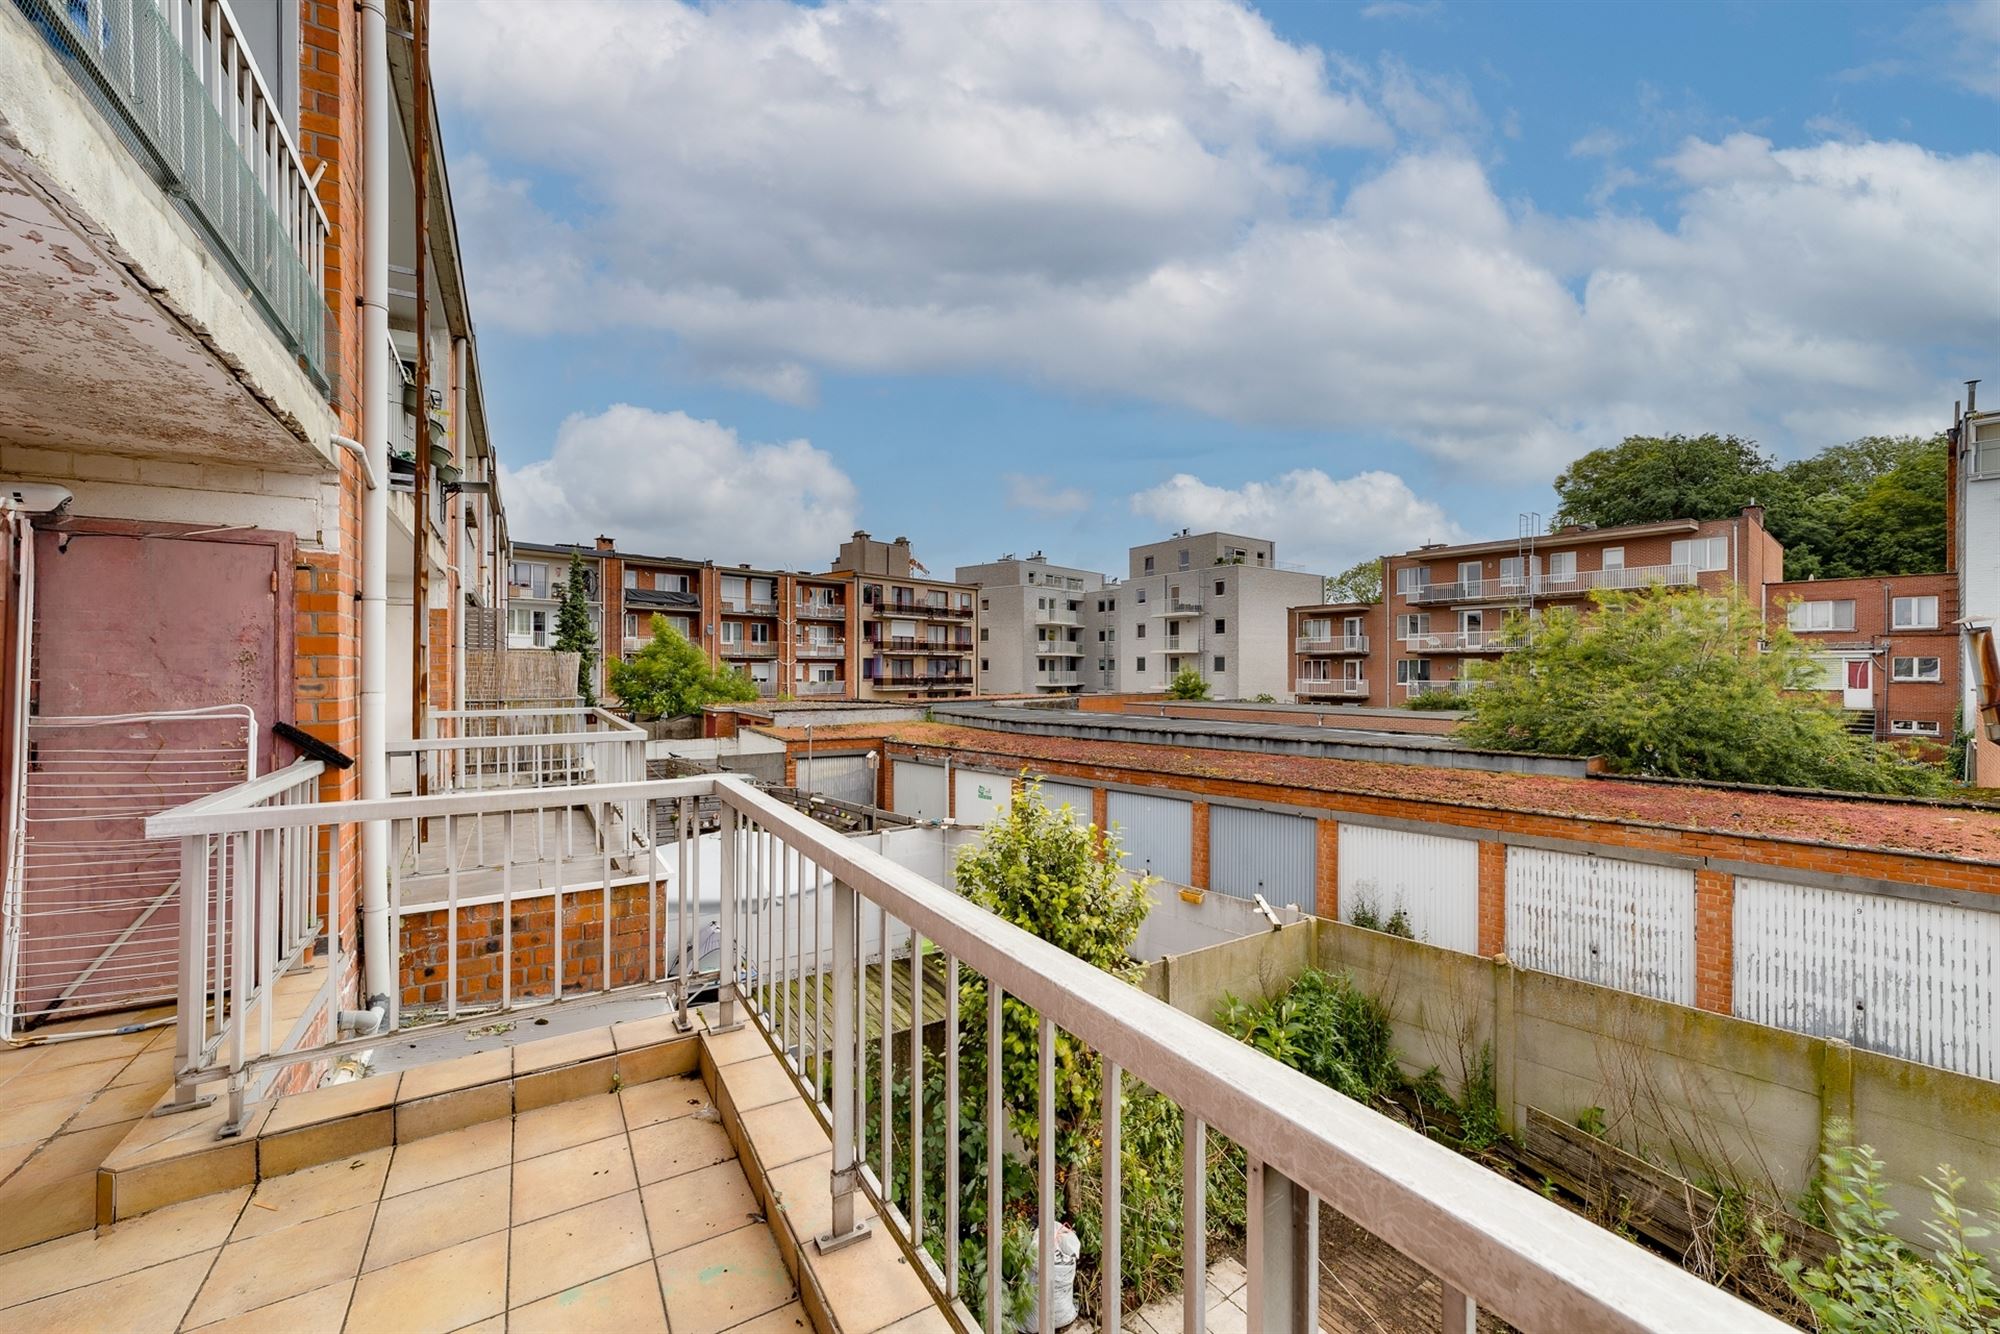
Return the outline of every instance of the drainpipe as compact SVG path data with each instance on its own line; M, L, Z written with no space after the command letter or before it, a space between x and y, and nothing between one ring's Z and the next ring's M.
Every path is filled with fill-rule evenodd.
M359 611L360 655L360 794L363 801L387 797L385 687L387 660L386 612L389 508L389 229L389 121L392 111L389 84L385 0L359 0L362 34L364 150L363 216L364 220L362 433L369 467L379 484L364 495ZM395 978L388 919L389 827L383 820L362 825L360 883L365 1006L385 1010Z
M455 392L452 416L457 463L463 477L474 477L470 433L468 379L470 361L468 339L454 339L452 347ZM468 583L477 584L479 572L476 568L470 571L461 570L448 624L455 632L446 647L453 657L453 709L462 710L467 707L465 695L465 596ZM448 554L453 564L464 558L466 517L473 504L461 491L456 497L457 522L453 529L454 549ZM482 542L486 530L481 527Z

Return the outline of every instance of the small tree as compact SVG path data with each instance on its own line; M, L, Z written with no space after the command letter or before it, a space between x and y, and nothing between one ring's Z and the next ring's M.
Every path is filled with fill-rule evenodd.
M1383 595L1383 560L1379 557L1360 561L1338 574L1329 577L1324 581L1323 598L1328 603L1380 603Z
M693 715L710 702L748 702L758 698L756 685L738 671L714 668L700 650L660 615L652 617L652 639L629 659L608 664L609 689L636 718L667 718Z
M1210 686L1195 667L1189 666L1181 669L1170 682L1166 691L1168 698L1176 700L1203 701L1210 699Z
M1941 793L1948 785L1935 768L1910 762L1891 747L1848 733L1843 715L1818 692L1822 668L1786 627L1771 627L1739 594L1655 590L1593 593L1594 614L1559 607L1546 613L1528 636L1518 621L1511 624L1515 646L1480 674L1485 685L1463 701L1474 714L1458 735L1470 745L1548 753L1603 756L1617 771L1703 780L1909 794Z
M586 703L594 704L596 700L592 682L597 643L597 636L591 624L589 574L579 552L573 549L566 577L557 590L559 601L556 620L555 651L579 653L577 692Z

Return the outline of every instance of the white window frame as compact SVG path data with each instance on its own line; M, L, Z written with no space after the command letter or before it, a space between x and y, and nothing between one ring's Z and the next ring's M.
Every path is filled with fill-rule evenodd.
M1416 565L1399 566L1396 572L1398 593L1406 596L1415 593L1428 582L1428 567Z
M1397 660L1397 685L1404 686L1417 682L1428 683L1431 679L1431 661L1426 658L1405 658Z
M1938 628L1939 600L1935 595L1919 595L1894 598L1892 602L1892 629L1901 630L1934 629Z
M2000 477L2000 418L1979 421L1973 428L1971 475L1975 477Z
M1851 631L1855 630L1855 602L1849 598L1792 602L1787 610L1787 624L1792 631L1809 633Z
M1551 552L1548 556L1547 576L1551 581L1564 583L1574 581L1576 574L1577 557L1574 551Z
M1934 720L1891 720L1890 731L1892 735L1903 735L1937 737L1941 735L1941 725Z
M1926 655L1899 655L1892 658L1891 682L1936 683L1942 680L1942 657ZM1927 673L1923 667L1924 662L1932 665Z
M1723 571L1729 568L1729 544L1726 534L1677 540L1672 543L1670 563L1677 566L1687 566L1697 572Z

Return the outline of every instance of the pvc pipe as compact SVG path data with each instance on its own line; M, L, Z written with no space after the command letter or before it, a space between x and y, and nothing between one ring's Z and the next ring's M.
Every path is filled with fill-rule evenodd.
M363 328L362 437L369 469L379 479L389 476L389 217L391 100L384 0L359 0L362 34L364 143L363 228ZM361 736L360 793L363 800L387 797L385 687L387 662L388 490L378 485L364 496L359 609L360 657L359 695ZM390 995L396 983L388 917L389 828L386 821L365 822L361 831L361 898L364 998L370 1006Z
M360 442L348 437L336 434L330 437L330 441L355 457L361 468L367 489L371 491L378 489L379 483L366 449Z

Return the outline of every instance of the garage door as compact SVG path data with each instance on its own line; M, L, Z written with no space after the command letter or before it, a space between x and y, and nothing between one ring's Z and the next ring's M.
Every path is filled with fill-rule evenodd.
M901 760L892 762L893 788L892 809L897 813L928 820L943 820L946 816L946 774L943 766Z
M1085 825L1092 823L1094 816L1094 789L1084 785L1058 782L1044 779L1039 786L1041 799L1048 808L1055 811L1067 805L1078 822Z
M871 806L875 804L875 770L869 767L867 755L844 755L840 756L821 756L799 761L797 766L798 784L801 789L843 801Z
M1817 1036L1843 1039L1856 1046L1990 1080L2000 1076L2000 913L1750 878L1737 879L1734 902L1734 1012L1741 1018Z
M1304 817L1225 806L1210 807L1210 886L1220 892L1247 899L1260 894L1273 906L1296 905L1309 910L1314 903L1317 821Z
M1185 801L1113 790L1108 797L1108 821L1122 839L1126 869L1135 872L1146 872L1175 884L1189 884L1191 873L1191 804Z
M1515 964L1686 1005L1694 1003L1694 871L1586 855L1509 847L1506 878L1506 952Z
M984 826L1003 814L1011 800L1014 780L1004 773L959 769L952 774L955 793L955 819L958 824L970 826Z
M1478 951L1478 845L1475 840L1342 823L1339 832L1337 868L1340 917L1349 921L1364 908L1384 921L1401 909L1417 939L1470 954Z

